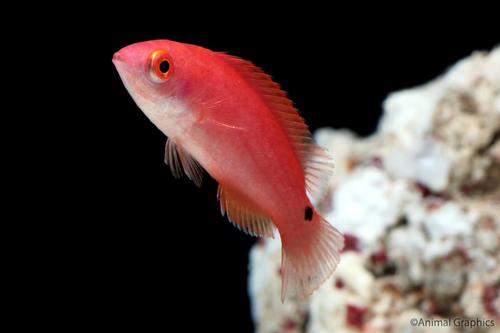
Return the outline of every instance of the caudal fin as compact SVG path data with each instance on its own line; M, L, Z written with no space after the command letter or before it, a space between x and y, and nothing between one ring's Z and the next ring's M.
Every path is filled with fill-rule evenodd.
M339 263L340 257L340 252L344 245L344 239L340 232L318 214L314 211L314 216L311 222L304 222L299 233L294 237L287 235L282 235L282 287L281 298L283 302L286 296L295 296L304 297L309 295L321 285L333 272Z

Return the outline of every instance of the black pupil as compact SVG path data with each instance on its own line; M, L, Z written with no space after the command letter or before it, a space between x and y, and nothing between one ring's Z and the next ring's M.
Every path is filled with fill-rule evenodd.
M168 61L167 60L163 60L163 62L162 60L159 66L160 71L163 73L167 73L169 69L170 65Z

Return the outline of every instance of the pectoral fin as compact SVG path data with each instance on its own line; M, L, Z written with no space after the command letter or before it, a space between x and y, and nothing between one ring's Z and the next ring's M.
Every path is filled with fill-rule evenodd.
M178 178L182 176L182 173L186 174L188 178L194 182L196 186L200 187L201 186L204 170L202 166L180 146L176 145L171 139L167 139L165 151L165 158L164 160L167 165L169 165L171 171L174 177Z

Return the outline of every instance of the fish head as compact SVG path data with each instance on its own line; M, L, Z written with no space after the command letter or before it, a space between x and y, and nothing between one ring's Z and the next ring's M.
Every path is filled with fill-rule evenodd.
M189 56L189 51L183 44L167 40L155 40L132 44L123 48L114 54L112 60L126 88L139 108L163 131L168 127L172 128L174 123L179 123L180 118L184 117L188 111L183 99L184 92L189 90L189 81L183 73L188 66Z

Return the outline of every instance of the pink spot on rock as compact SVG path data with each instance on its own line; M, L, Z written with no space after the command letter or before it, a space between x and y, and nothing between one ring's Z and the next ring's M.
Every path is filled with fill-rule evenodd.
M384 165L382 158L378 156L371 157L370 164L377 168L382 169L383 169Z
M399 294L401 293L400 288L397 284L392 282L388 282L383 285L383 290L390 292L394 294Z
M359 244L359 239L355 236L351 234L346 234L348 233L344 234L344 247L342 250L342 252L351 251L359 252L360 251Z
M464 245L460 245L456 248L455 253L460 257L461 257L464 263L467 264L471 263L472 260L467 250Z
M499 291L500 287L498 286L491 286L484 288L482 298L483 305L486 312L491 315L494 316L500 316L499 310L496 308L494 303L497 297L499 297Z
M422 183L418 182L416 182L415 185L417 189L421 194L424 198L429 196L431 195L431 191L427 186Z
M346 318L346 322L349 326L356 327L360 329L362 329L364 324L365 317L367 312L367 308L366 307L349 304L347 306Z
M427 316L431 316L436 314L439 313L439 305L435 299L431 297L430 297L422 303L422 310L426 315Z
M444 201L442 198L436 197L431 197L433 198L429 198L426 203L426 207L428 211L432 211L438 209L442 207L444 203Z
M473 191L474 193L475 187L471 184L465 184L460 187L460 191L463 195L468 196L472 195Z
M282 327L284 331L290 331L296 328L297 325L295 321L294 322L291 318L287 318L282 324Z
M482 228L492 231L496 229L495 222L492 216L483 216L480 220L480 222L479 223Z
M374 253L370 256L371 261L375 264L378 264L383 265L387 263L388 259L387 250L384 248L383 248L378 251Z

